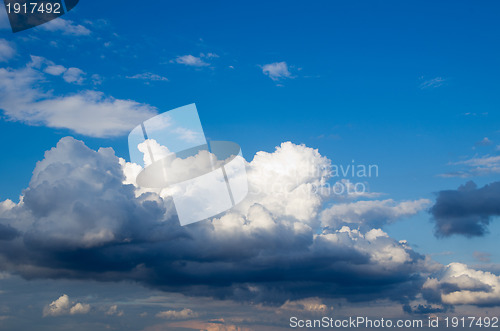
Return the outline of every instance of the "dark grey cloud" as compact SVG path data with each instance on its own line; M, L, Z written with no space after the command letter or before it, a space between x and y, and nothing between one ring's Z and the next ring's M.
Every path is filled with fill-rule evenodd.
M446 190L438 192L436 202L430 211L436 224L435 231L437 236L463 235L468 237L481 236L485 235L488 231L488 226L494 216L500 216L500 182L494 182L479 189L474 182L470 181L460 187L456 190Z
M2 213L0 233L9 224L16 232L0 248L0 269L30 279L42 278L89 279L101 281L133 281L152 288L194 296L206 296L256 302L275 303L314 296L346 298L351 301L367 301L384 298L406 302L417 295L425 279L420 274L431 269L425 257L415 252L404 242L398 242L379 229L358 231L350 228L319 230L317 217L321 204L318 196L308 191L302 195L300 187L309 188L317 178L306 176L297 184L298 177L264 173L263 168L274 162L275 168L294 154L294 159L305 168L320 165L326 161L316 152L303 146L285 144L274 153L262 153L249 166L250 186L261 182L263 173L287 188L292 180L294 190L287 196L273 196L272 191L251 195L245 204L219 218L183 227L179 225L172 201L153 192L140 192L132 184L125 184L124 162L119 160L111 149L92 150L73 138L63 138L56 147L46 153L44 160L38 162L22 202ZM304 206L312 205L311 212L295 217L293 211L299 201Z

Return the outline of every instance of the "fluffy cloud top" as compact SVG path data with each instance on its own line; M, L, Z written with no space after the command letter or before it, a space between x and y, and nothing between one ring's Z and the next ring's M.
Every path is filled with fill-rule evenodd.
M469 237L478 236L482 236L488 231L487 227L493 217L500 215L500 182L494 182L479 189L474 182L470 181L456 190L447 190L439 192L434 206L430 209L436 224L436 234L439 236L450 236L454 234L463 235Z
M67 69L41 57L32 56L32 60L23 68L18 69L0 68L0 107L8 119L22 122L33 125L45 125L49 127L69 129L80 134L96 137L106 137L122 135L127 133L139 123L156 114L156 108L130 100L122 100L107 96L100 92L89 90L84 90L65 96L58 96L49 91L42 89L46 80L46 75L63 75L63 79L68 83L83 84L84 72L76 67Z
M51 303L44 308L43 317L50 316L72 315L81 314L87 314L90 310L90 304L75 303L71 303L68 295L64 294L56 300Z
M425 296L431 301L439 301L445 304L451 305L464 304L470 304L482 306L495 306L500 305L500 277L488 272L471 269L467 265L459 263L450 263L437 278L428 278L423 286Z

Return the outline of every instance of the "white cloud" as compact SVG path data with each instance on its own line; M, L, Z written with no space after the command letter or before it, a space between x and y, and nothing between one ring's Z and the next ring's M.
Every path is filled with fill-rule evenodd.
M8 41L4 39L0 39L0 62L6 62L12 58L16 53L13 44Z
M178 56L174 61L179 64L182 64L188 66L200 67L207 66L210 64L205 62L199 57L196 57L192 55L185 55L183 56Z
M124 314L123 310L118 310L118 306L116 305L112 305L106 313L106 315L112 316L116 316L120 317L124 315Z
M425 81L419 85L420 89L424 89L435 88L440 87L444 85L446 81L447 80L441 77L435 77L435 78Z
M87 314L90 310L90 304L75 303L71 303L68 295L64 294L56 300L44 307L43 314L44 317L51 316L74 315L77 314Z
M266 64L262 66L262 71L265 75L269 76L272 80L276 81L288 78L293 78L293 77L286 62L274 62L276 63Z
M490 272L481 271L472 269L466 265L461 263L452 263L445 267L441 274L435 278L428 278L423 287L424 290L431 291L437 295L443 303L453 305L462 304L485 305L500 305L500 277Z
M160 318L169 319L189 319L198 317L198 314L194 312L190 309L183 309L179 311L171 310L160 312L156 314L156 317Z
M53 64L55 65L48 65L44 70L44 72L54 76L59 76L65 72L66 72L67 69L63 66L61 65L57 65Z
M90 306L91 305L87 304L76 303L72 308L71 306L70 313L71 315L82 314L87 314L90 310Z
M145 72L147 73L137 74L132 76L128 76L127 78L132 79L136 79L148 81L168 81L168 78L155 74L154 74L150 72Z
M65 128L84 135L98 137L104 137L117 136L125 134L139 123L156 114L156 109L148 105L139 103L131 100L116 99L97 91L81 90L73 94L62 96L54 95L50 89L41 89L47 85L43 70L49 71L51 75L59 72L63 69L55 66L53 62L41 57L32 56L32 61L26 67L18 69L0 68L0 107L8 119L22 122L32 125L43 125L55 128ZM75 68L69 68L64 74L65 81L75 83L82 83L82 70Z
M446 173L439 176L444 177L460 177L464 178L476 176L483 176L500 173L500 156L484 156L458 162L452 163L450 165L462 165L466 167L466 169L458 171Z
M56 32L60 32L66 35L81 36L86 36L91 34L91 31L83 25L75 24L72 20L67 20L60 18L58 18L44 24L40 25L40 28L47 31Z
M421 211L425 208L430 205L431 201L426 199L422 199L411 201L396 202L390 198L386 200L364 201L359 201L351 203L336 204L329 208L324 210L321 215L321 221L324 226L332 226L337 228L341 225L346 224L357 224L370 227L379 227L392 222L401 218L414 215Z
M81 84L83 83L84 79L85 72L78 68L71 67L66 70L63 75L63 79L68 83Z

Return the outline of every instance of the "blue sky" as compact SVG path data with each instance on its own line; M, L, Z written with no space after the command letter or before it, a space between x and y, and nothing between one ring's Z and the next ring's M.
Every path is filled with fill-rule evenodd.
M471 203L470 219L452 219L469 225L480 224L483 214L489 220L487 231L479 235L461 234L453 230L436 235L434 218L438 213L428 211L442 197L443 208L451 205L443 191L454 190L472 179L479 188L498 181L500 165L499 61L500 57L498 18L500 4L491 0L479 6L471 1L372 2L318 1L314 2L284 1L237 3L225 1L205 2L148 2L106 1L97 5L83 0L71 12L50 23L16 34L11 33L3 7L0 13L0 85L0 140L2 148L0 202L9 199L17 203L26 188L35 189L33 170L39 161L56 157L44 155L64 137L73 136L94 151L102 147L112 147L116 155L129 161L127 131L155 114L195 102L208 140L228 140L238 142L248 163L261 151L273 154L276 146L288 141L315 149L335 165L376 164L379 168L379 177L361 179L376 196L360 200L383 204L382 200L393 199L393 206L405 201L430 200L415 211L387 217L382 228L394 241L406 240L414 250L445 266L456 261L498 276L500 269L498 211L488 205L479 213ZM332 199L323 201L323 210L339 204L357 203ZM500 201L499 193L492 189L490 197L494 204ZM61 150L80 149L67 140ZM452 218L447 213L439 224L449 225ZM473 191L467 201L472 201L483 191ZM146 282L155 292L160 289ZM498 313L498 302L492 305ZM347 178L356 183L360 178Z

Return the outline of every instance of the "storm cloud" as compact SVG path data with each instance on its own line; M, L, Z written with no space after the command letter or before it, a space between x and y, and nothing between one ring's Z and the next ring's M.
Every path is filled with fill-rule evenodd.
M317 296L344 298L353 301L367 301L384 298L406 303L418 294L427 276L440 268L426 257L414 251L406 242L393 239L380 228L359 227L354 218L346 225L334 227L339 217L333 208L323 214L328 198L319 194L317 188L328 181L330 161L315 150L302 145L283 143L272 153L260 152L247 164L250 193L245 201L232 210L218 217L185 227L180 227L172 200L166 192L148 192L134 185L135 176L141 168L117 157L110 147L92 151L82 142L68 137L62 139L36 166L30 183L18 205L8 201L2 203L0 223L7 239L0 247L0 269L29 279L42 278L90 279L101 281L133 281L152 288L189 295L279 304L287 301ZM387 201L373 201L374 213L380 217L380 208L387 208ZM414 214L426 205L418 201L406 203ZM369 204L363 208L364 215L370 215ZM389 213L391 223L398 216ZM403 211L400 216L407 216L409 212Z
M474 182L470 181L460 187L456 190L446 190L438 192L436 202L430 211L436 224L435 231L436 235L447 237L455 234L470 237L485 235L488 231L488 226L494 216L500 216L500 182L494 182L479 189Z

